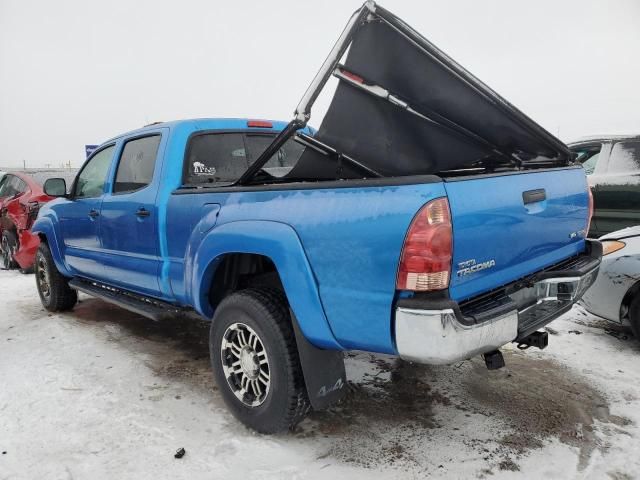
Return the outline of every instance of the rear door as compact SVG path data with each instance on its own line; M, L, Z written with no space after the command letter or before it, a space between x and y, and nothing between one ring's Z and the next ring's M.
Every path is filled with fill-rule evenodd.
M584 242L588 211L588 199L584 170L578 167L525 173L518 173L472 177L465 179L448 180L445 184L452 214L453 232L453 261L450 288L451 297L460 301L502 286L556 263L584 250Z
M94 153L84 165L74 183L73 189L69 200L56 205L55 210L58 214L65 250L65 258L68 264L77 275L95 279L102 279L104 275L102 260L103 255L99 238L100 220L100 211L106 185L108 172L111 166L115 145L112 144L104 147Z
M160 260L159 253L158 211L156 205L156 199L160 177L158 159L161 155L162 132L130 138L124 141L120 151L111 187L102 204L101 213L101 240L104 251L104 267L110 283L146 295L159 296L159 284L158 280Z

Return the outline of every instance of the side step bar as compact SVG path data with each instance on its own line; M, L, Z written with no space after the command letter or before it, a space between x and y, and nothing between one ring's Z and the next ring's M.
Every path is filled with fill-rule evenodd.
M69 281L69 286L74 289L116 305L128 310L156 321L160 321L186 313L186 309L158 300L141 296L116 288L95 282L74 278Z

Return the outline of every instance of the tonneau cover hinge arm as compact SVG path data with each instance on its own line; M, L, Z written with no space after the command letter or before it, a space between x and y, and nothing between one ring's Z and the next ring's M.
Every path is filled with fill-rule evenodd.
M248 183L270 159L272 155L276 153L296 131L306 126L311 114L311 108L339 61L346 51L357 29L364 23L369 20L369 16L376 11L375 1L369 0L353 14L339 38L300 101L294 113L294 118L287 126L274 140L238 180L234 185L242 185Z

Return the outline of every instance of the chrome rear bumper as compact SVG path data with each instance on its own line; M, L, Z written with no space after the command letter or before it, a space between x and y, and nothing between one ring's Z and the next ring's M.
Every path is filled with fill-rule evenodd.
M480 325L465 325L459 322L453 310L416 310L399 307L396 311L396 346L401 358L419 363L432 364L448 364L496 349L516 338L518 330L518 314L515 310L497 318L488 321Z
M568 276L566 271L556 278L548 276L504 296L504 301L494 315L484 315L482 322L475 322L467 317L457 308L429 309L398 306L395 313L395 339L398 352L401 358L425 364L448 364L497 349L505 344L522 338L545 325L570 309L594 281L597 275L599 264L599 257L587 271L581 270L579 275Z

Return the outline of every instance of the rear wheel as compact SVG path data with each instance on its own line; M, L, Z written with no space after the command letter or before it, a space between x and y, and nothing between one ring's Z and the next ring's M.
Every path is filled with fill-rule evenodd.
M66 311L72 309L77 302L77 292L69 287L68 281L57 269L53 260L50 249L46 243L42 242L37 251L34 267L37 287L41 301L46 310L53 312Z
M283 292L265 288L253 288L231 294L220 303L213 318L210 334L210 355L215 378L225 402L235 417L247 426L261 433L274 433L290 429L302 420L310 409L287 304Z
M14 255L17 249L18 243L16 235L11 231L7 230L3 232L0 244L0 267L5 270L14 269L18 266L14 259Z

